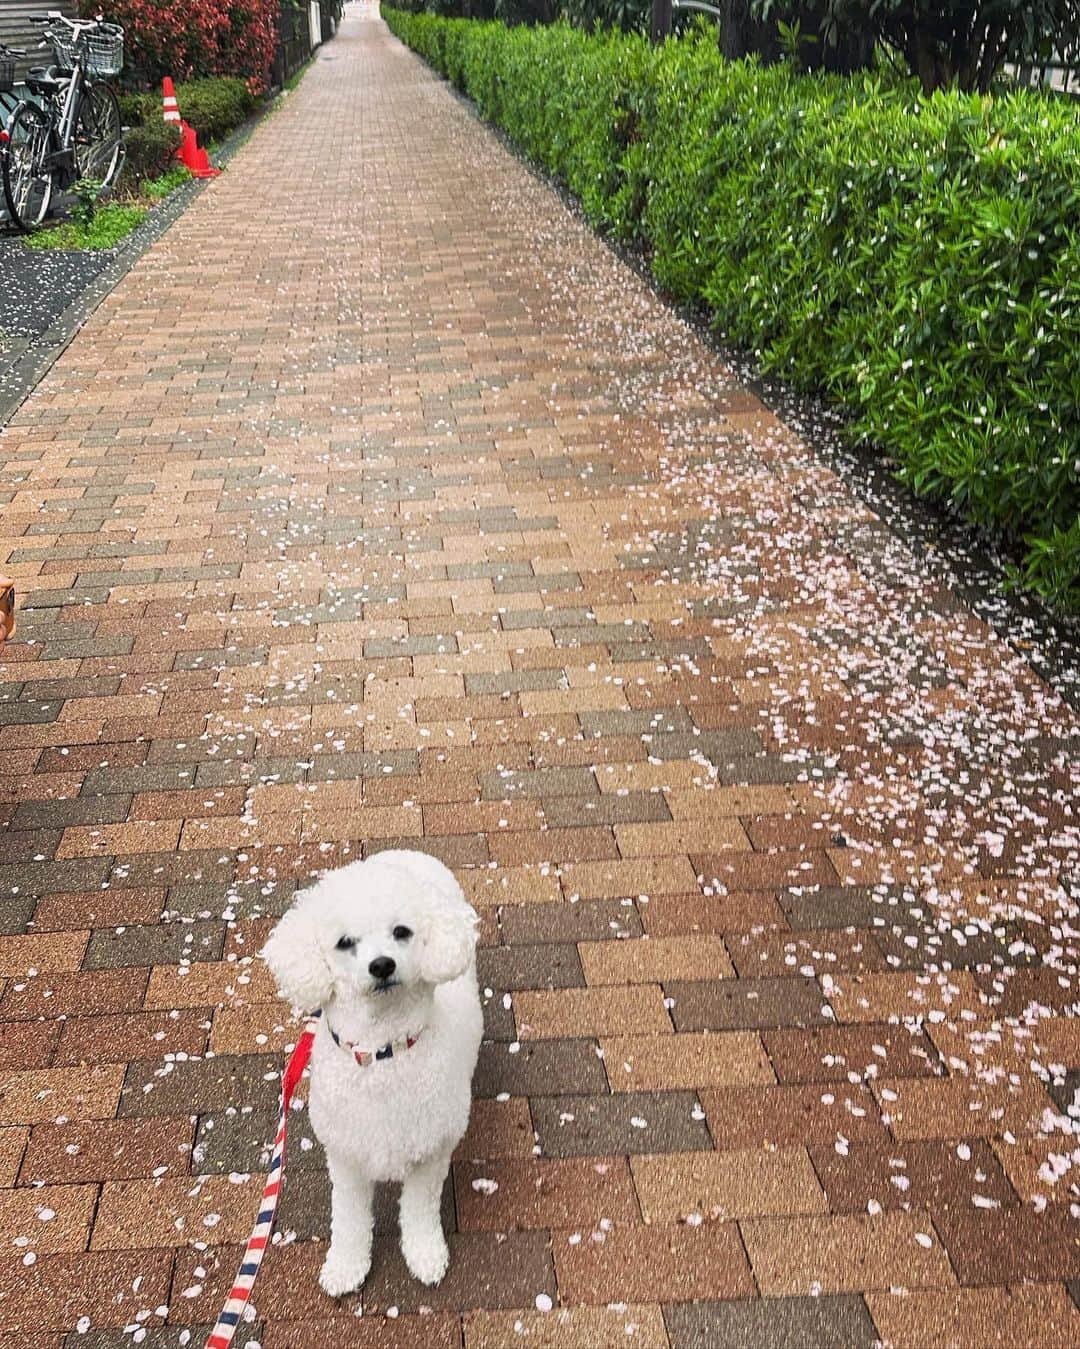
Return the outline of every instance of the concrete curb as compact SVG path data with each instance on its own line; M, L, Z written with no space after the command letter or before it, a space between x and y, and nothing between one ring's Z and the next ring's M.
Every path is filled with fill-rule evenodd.
M7 363L0 362L0 430L6 425L52 367L93 312L157 239L161 237L211 180L192 179L173 191L118 245L111 259L42 335L23 341L14 358ZM232 159L260 123L275 110L281 97L280 93L232 132L213 154L213 162L220 167Z

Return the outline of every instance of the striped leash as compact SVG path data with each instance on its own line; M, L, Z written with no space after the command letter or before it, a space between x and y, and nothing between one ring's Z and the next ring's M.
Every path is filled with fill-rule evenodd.
M251 1295L273 1227L283 1177L287 1119L295 1091L309 1060L320 1013L316 1011L308 1020L283 1072L280 1122L274 1144L270 1166L254 1228L248 1240L239 1270L228 1298L208 1339L206 1349L228 1349Z

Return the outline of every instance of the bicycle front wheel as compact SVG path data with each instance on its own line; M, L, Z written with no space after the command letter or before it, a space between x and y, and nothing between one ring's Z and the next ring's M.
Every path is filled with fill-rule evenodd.
M121 115L116 97L108 86L96 84L84 88L74 126L74 146L76 167L81 178L98 183L102 192L112 186L118 174L121 163L122 149Z
M46 215L51 201L53 186L52 168L50 164L50 122L45 113L36 105L24 102L19 105L8 123L8 141L2 156L2 179L5 202L13 223L25 233L38 227Z

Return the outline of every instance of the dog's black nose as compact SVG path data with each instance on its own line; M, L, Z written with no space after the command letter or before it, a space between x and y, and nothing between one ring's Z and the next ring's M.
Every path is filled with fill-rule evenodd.
M392 976L396 968L396 961L390 957L382 956L372 960L369 965L369 972L375 979L386 980Z

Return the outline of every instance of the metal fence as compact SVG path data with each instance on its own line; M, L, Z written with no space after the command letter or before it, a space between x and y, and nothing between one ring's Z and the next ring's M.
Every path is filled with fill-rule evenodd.
M282 87L310 58L317 47L336 33L342 10L341 0L305 0L301 3L282 5L278 34L278 40L272 67L272 84Z
M1055 60L1042 65L1005 66L1005 72L1020 85L1035 88L1041 88L1080 98L1080 68L1068 66Z

